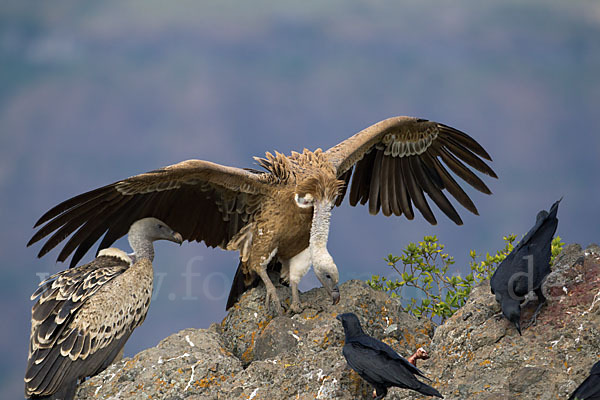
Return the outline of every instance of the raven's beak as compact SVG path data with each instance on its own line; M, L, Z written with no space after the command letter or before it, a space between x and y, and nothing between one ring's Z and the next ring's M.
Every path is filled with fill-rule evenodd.
M520 336L522 336L520 324L519 320L518 322L517 320L514 324L516 328L519 333Z
M331 304L336 305L338 302L339 304L340 297L340 293L339 289L337 285L336 285L332 288L331 295L333 303Z
M341 314L340 314L336 316L337 317L335 318L341 322L342 322Z

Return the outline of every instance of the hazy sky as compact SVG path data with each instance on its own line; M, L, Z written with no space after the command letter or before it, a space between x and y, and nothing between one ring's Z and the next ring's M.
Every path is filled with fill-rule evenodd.
M4 1L0 7L0 242L4 278L0 283L0 308L7 320L0 332L0 390L4 399L22 395L31 303L28 299L39 280L37 273L54 273L66 266L54 262L57 250L40 260L35 257L40 247L26 248L35 220L53 205L72 196L122 178L193 157L240 167L254 167L252 156L262 156L265 152L328 148L373 123L394 115L410 115L443 122L471 134L491 153L499 180L484 179L494 193L491 197L468 190L481 214L477 217L456 205L465 225L458 227L434 208L439 224L433 228L419 215L413 220L369 216L367 208L345 204L333 212L329 248L338 265L342 281L389 273L382 257L434 233L457 260L457 270L465 271L468 250L494 251L501 247L503 234L524 234L534 222L536 213L562 196L558 232L566 243L600 242L598 161L600 142L597 119L600 96L600 5L597 1L513 0L494 2L382 1L278 2L114 1L97 3L74 1L54 2ZM231 279L237 265L237 255L194 243L177 246L162 242L157 246L155 296L146 322L133 335L125 350L130 355L181 329L221 322ZM308 274L301 289L318 286L313 273ZM129 250L123 239L116 244Z

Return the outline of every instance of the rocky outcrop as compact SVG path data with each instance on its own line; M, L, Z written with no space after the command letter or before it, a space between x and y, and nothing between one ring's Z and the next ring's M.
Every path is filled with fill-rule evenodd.
M388 343L406 358L419 347L427 348L431 358L418 364L446 399L564 399L585 377L600 353L600 247L591 245L585 252L578 245L569 245L557 259L546 285L549 301L534 326L524 329L522 337L506 319L495 317L500 310L486 282L474 289L467 304L434 332L432 324L403 313L396 301L358 281L349 281L340 286L342 298L339 304L333 306L324 290L314 289L300 296L306 307L301 314L273 318L264 310L264 290L261 286L247 292L220 325L214 324L207 330L187 329L165 339L157 346L114 364L105 371L80 385L78 399L107 399L111 398L188 400L215 399L372 399L372 389L347 367L341 352L343 329L334 316L343 312L355 312L368 333ZM420 399L424 397L410 391L393 388L385 399ZM535 301L523 309L523 321L531 316L535 306ZM278 287L280 298L289 298L289 288Z
M466 399L566 399L569 395L588 374L591 366L600 358L600 248L591 245L585 252L577 245L568 245L555 261L552 273L547 279L543 289L548 295L548 303L537 318L537 323L523 330L523 336L504 318L497 319L494 315L500 312L500 308L491 294L488 281L474 289L466 305L443 325L437 328L431 347L431 357L426 363L431 366L430 371L441 384L437 387L447 398ZM522 309L522 323L530 319L538 303L534 300Z

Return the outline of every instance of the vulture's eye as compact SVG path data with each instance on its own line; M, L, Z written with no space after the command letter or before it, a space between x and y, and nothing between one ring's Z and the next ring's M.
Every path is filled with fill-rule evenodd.
M297 205L302 208L308 208L313 206L314 200L313 196L309 193L307 193L302 196L295 194L294 198Z

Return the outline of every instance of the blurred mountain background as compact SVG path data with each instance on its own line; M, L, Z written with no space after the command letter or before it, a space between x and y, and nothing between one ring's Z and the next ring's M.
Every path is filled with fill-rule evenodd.
M457 260L456 271L467 271L468 250L494 251L501 247L503 234L524 234L534 222L536 213L563 195L558 232L564 241L585 244L600 240L599 183L600 135L597 116L600 108L600 3L596 1L524 0L442 2L430 0L390 1L190 1L167 2L156 0L86 2L71 0L44 2L5 0L0 6L0 250L1 257L0 310L5 321L0 329L0 398L21 398L28 342L31 303L28 299L42 276L67 267L54 262L57 250L42 259L35 258L40 244L25 248L35 222L47 209L72 196L126 177L193 157L240 167L254 167L252 156L275 150L327 149L365 127L389 116L412 115L445 123L471 134L491 153L499 181L485 179L494 193L492 197L469 191L481 215L475 216L456 205L466 224L457 227L437 210L438 226L429 226L420 215L413 220L369 216L367 208L344 205L333 213L329 248L340 269L342 281L390 273L382 258L429 234L435 234ZM157 244L155 298L145 323L135 332L125 349L128 356L185 327L204 327L222 319L229 286L238 262L235 254L188 242L180 248L169 243ZM319 285L312 272L303 281L302 290ZM130 251L122 239L116 245Z

